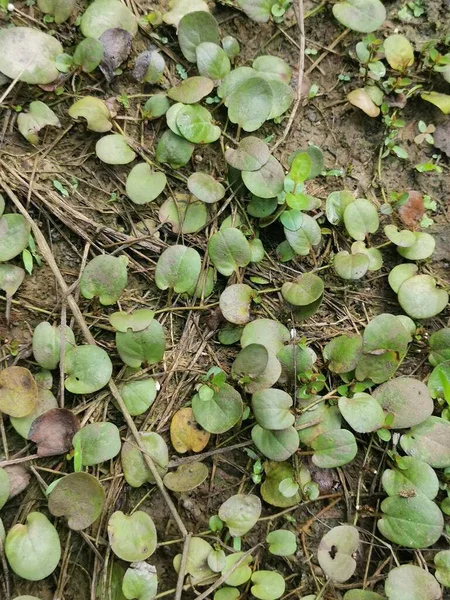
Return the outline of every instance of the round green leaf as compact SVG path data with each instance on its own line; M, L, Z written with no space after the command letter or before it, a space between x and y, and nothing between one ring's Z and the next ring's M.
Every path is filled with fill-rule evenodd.
M353 460L357 453L357 447L354 435L349 430L343 430L337 429L326 433L322 433L315 438L310 444L315 451L312 460L315 465L321 468L335 468L348 463Z
M228 148L226 151L225 156L227 162L230 166L239 170L240 171L256 171L262 168L268 161L271 155L267 144L262 140L253 136L248 136L240 141L237 149Z
M239 325L247 323L250 318L250 308L251 302L256 293L251 287L245 284L234 284L225 288L225 289L220 296L219 304L221 312L227 321Z
M341 225L343 221L344 212L348 205L355 201L353 193L347 190L346 190L332 192L327 198L326 203L326 215L329 222L334 225Z
M279 598L284 594L286 585L283 576L277 572L266 570L260 570L253 573L251 580L254 585L251 588L251 592L254 597L263 600L275 600Z
M346 27L358 32L367 33L373 32L381 26L386 18L386 11L384 6L380 0L343 0L333 6L333 14L338 21Z
M209 12L209 6L202 0L169 0L170 11L164 13L163 18L164 22L170 25L177 27L182 17L189 13L197 11L204 11Z
M329 407L322 403L314 407L304 411L296 421L296 426L300 425L304 426L309 423L319 420L320 422L313 425L307 428L303 427L298 433L299 439L301 443L307 446L311 446L314 440L321 434L336 430L340 430L342 420L340 412L336 406Z
M143 362L149 365L157 363L163 358L165 347L165 340L164 329L158 321L152 320L150 324L146 329L136 332L129 330L126 332L116 332L116 346L121 359L127 365L133 368L140 368Z
M237 494L232 496L221 505L218 512L219 518L226 523L232 537L241 537L250 531L256 523L260 517L262 508L261 501L258 496L251 494Z
M409 260L424 260L433 254L435 247L435 238L426 232L414 232L416 239L414 243L407 247L398 247L397 250L401 256Z
M278 529L270 532L266 537L266 541L269 545L269 552L274 555L279 556L293 556L297 550L296 535L292 532L285 529Z
M269 352L265 346L258 344L250 344L242 349L236 357L233 363L231 373L233 377L237 379L244 378L254 379L261 375L266 371L269 359Z
M282 368L282 374L279 380L281 384L288 380L293 381L296 377L298 373L302 373L311 370L313 365L317 361L317 356L311 348L307 348L300 344L290 344L285 346L278 352L277 356Z
M88 37L80 42L76 48L73 57L73 64L80 67L84 73L91 73L99 66L102 61L104 54L104 46L99 40L92 37ZM108 131L110 128L102 131Z
M370 591L366 590L348 590L344 596L344 600L385 600L380 594ZM311 600L315 600L312 597ZM305 600L307 599L302 599Z
M172 227L173 233L194 233L206 225L208 215L207 208L203 202L194 200L194 197L180 194L173 197L169 197L161 206L159 212L159 218L162 223L169 223Z
M369 262L368 271L374 271L379 270L382 266L383 262L383 258L381 252L376 248L367 248L364 242L360 241L355 241L351 247L351 253L355 254L359 253L364 254L368 257Z
M422 494L431 500L435 498L439 491L439 481L435 472L427 463L413 457L408 456L396 458L398 468L385 470L382 476L382 484L384 489L389 496L411 497Z
M243 403L240 394L233 388L229 385L225 383L218 388L210 398L203 400L198 393L192 398L192 407L194 414L196 420L203 429L215 434L223 433L229 430L241 419L243 411Z
M170 106L170 102L165 94L156 94L149 98L144 105L143 112L143 117L150 120L158 118L164 115L168 110Z
M269 78L268 82L272 92L272 107L268 119L277 119L287 111L291 105L295 97L293 89L285 83L276 79ZM265 78L267 81L267 76Z
M436 554L434 558L434 562L436 569L435 576L438 582L446 588L450 587L450 550L442 550Z
M82 16L80 26L81 31L85 37L99 38L107 29L120 28L126 30L134 37L137 32L138 26L137 19L129 8L119 0L94 0L88 7Z
M266 163L262 167L257 170L251 171L242 170L242 178L246 187L255 195L261 198L273 198L283 191L284 171L280 163L271 155Z
M250 377L249 379L244 376L240 382L247 393L254 393L272 387L278 380L281 374L281 364L272 352L268 352L267 362L263 372L256 376ZM244 348L238 356L240 357L245 353L251 356L251 350L254 345L249 345ZM235 366L233 363L232 373L235 377Z
M192 143L169 130L166 130L159 141L156 150L156 158L161 163L166 163L175 169L185 165L190 160L195 146Z
M59 517L63 516L67 518L69 527L74 530L78 531L86 528L93 524L101 515L105 499L105 492L102 486L95 477L87 473L81 472L77 472L65 476L56 483L48 497L49 510L54 516Z
M414 52L412 46L406 37L398 34L388 36L384 41L383 46L386 60L392 68L398 71L404 71L414 63Z
M292 76L292 71L289 65L280 57L268 55L261 55L253 61L252 66L255 70L263 74L267 78L272 78L283 82L289 84Z
M201 538L192 537L189 544L185 572L189 575L193 585L210 583L212 577L216 580L216 575L209 567L207 563L207 559L209 555L213 550L212 546L205 540ZM182 555L179 554L174 557L173 563L175 571L178 573L180 570Z
M41 129L48 125L50 126L61 127L60 121L52 109L51 109L44 103L40 101L35 101L30 103L29 108L29 112L20 112L17 119L18 128L20 132L30 143L35 145L39 143L39 139L38 134Z
M0 29L0 72L12 79L18 79L26 83L39 85L51 83L60 75L55 63L56 57L64 52L62 45L56 38L37 29L29 27L13 27Z
M131 600L135 599L140 600L151 600L156 596L158 583L156 567L143 561L131 564L125 573L122 583L122 592L127 600Z
M270 353L277 355L278 353L290 339L290 334L288 329L280 322L269 319L255 319L244 327L241 338L241 346L244 348L251 344L259 344L265 346Z
M208 77L200 76L196 76L192 77L189 77L181 82L176 86L170 89L168 93L167 92L168 97L177 102L185 104L194 104L199 102L206 96L211 93L214 88L214 84Z
M153 171L147 163L140 163L131 169L126 181L126 192L131 201L136 204L145 204L154 200L161 194L165 187L167 182L166 176L163 172Z
M229 227L213 234L210 238L208 244L208 252L211 260L216 268L222 275L229 276L238 271L239 267L244 267L251 261L251 250L248 241L241 231L233 227Z
M121 452L121 460L125 479L129 485L136 488L141 487L145 482L154 483L155 480L143 457L142 453L136 445L134 438L129 438L124 442ZM158 434L154 432L139 433L141 442L146 452L152 459L161 478L166 474L168 465L168 450L167 445L163 438Z
M155 283L159 289L164 290L169 288L174 290L177 293L183 293L195 285L200 274L201 268L201 257L195 249L179 245L175 245L169 247L163 252L158 260L155 272Z
M70 107L68 112L71 117L75 119L82 117L87 121L87 128L93 131L103 133L111 130L112 126L110 112L105 102L98 98L90 96L86 96L76 102Z
M368 233L375 233L379 226L379 219L376 207L368 200L363 198L360 198L348 204L344 211L343 220L347 231L352 238L356 240L364 240Z
M49 576L56 568L61 556L61 547L59 537L55 528L43 514L36 512L30 512L26 519L26 524L16 524L8 532L5 542L5 553L11 568L20 578L32 581L39 581Z
M388 281L390 286L396 294L398 292L401 286L406 280L414 276L418 273L418 268L416 264L412 263L406 263L395 266L390 272L388 277Z
M434 468L445 468L450 466L450 423L442 418L431 416L423 422L411 428L411 430L400 438L400 444L405 453L409 455L424 461Z
M385 538L396 544L409 548L425 548L431 546L438 540L442 533L444 525L444 519L441 511L436 504L424 496L422 495L409 498L395 496L387 498L381 503L381 509L384 515L377 523L378 528Z
M42 368L50 370L56 369L60 361L61 349L61 326L56 326L46 322L42 322L38 324L33 333L32 348L33 346L33 354L36 361ZM66 325L65 334L65 353L75 347L75 337L72 330Z
M433 366L437 366L439 363L450 360L450 328L444 328L435 332L430 336L429 341L430 350L429 361Z
M10 480L8 473L4 469L0 467L0 510L4 506L8 499L10 494L11 485ZM0 539L4 540L4 537Z
M221 549L213 550L208 557L207 562L208 560L208 565L215 573L220 573L224 567L226 563L226 557L225 552Z
M344 582L351 578L357 566L354 556L359 546L359 535L358 531L355 527L348 525L343 525L332 528L321 540L317 554L318 561L323 571L332 581L340 583Z
M441 363L435 367L430 376L428 382L428 389L432 398L441 398L447 400L447 403L450 399L450 360Z
M355 369L359 361L361 354L363 341L361 336L357 335L342 335L332 339L324 348L323 353L324 360L329 361L328 369L335 373L347 373Z
M370 261L367 255L362 253L350 254L346 251L340 251L335 255L333 263L334 268L338 276L345 280L356 280L362 278L369 269Z
M441 597L441 590L439 585L435 578L429 572L414 565L402 565L391 570L385 583L385 593L389 600L439 600Z
M72 14L76 5L75 0L38 0L38 6L41 11L47 14L54 16L54 21L56 24L60 24L67 20Z
M196 53L197 67L201 75L212 79L213 80L221 80L230 72L231 64L229 59L225 51L220 46L215 43L209 42L203 42L196 47Z
M252 569L248 566L252 561L252 557L248 556L241 564L238 568L233 571L234 572L225 579L225 584L231 586L237 586L246 583L250 578L252 574ZM240 560L242 560L243 552L237 552L227 556L225 565L221 574L223 575L230 570L233 565Z
M18 289L22 283L25 277L25 270L19 267L13 265L7 264L0 264L0 289L6 292L7 297L12 297Z
M83 466L92 466L109 460L117 456L121 448L121 442L118 428L113 423L105 422L98 422L86 425L75 434L72 441L76 456L78 456L80 461Z
M240 52L240 47L239 43L235 37L231 36L225 36L221 41L222 46L228 57L232 59L238 56Z
M399 303L405 312L413 319L426 319L435 316L444 310L448 304L449 298L448 292L442 289L436 288L436 280L429 275L415 275L402 283L398 292L398 299Z
M221 136L221 129L211 123L211 115L207 109L197 104L193 104L182 107L177 114L176 121L177 126L182 136L189 141L193 143L198 143L205 144L214 142Z
M195 63L197 59L196 53L196 49L202 42L211 42L215 44L219 44L219 33L217 21L211 14L202 10L189 13L182 17L178 25L178 40L181 51L185 58L190 62Z
M91 345L85 345L72 348L66 353L65 362L65 371L68 376L65 381L65 386L68 391L75 394L88 394L93 393L101 389L108 384L112 374L112 363L106 351L99 347Z
M209 174L200 172L195 172L189 176L187 183L189 191L197 198L203 202L209 204L217 202L223 198L225 194L225 189L223 185L217 181Z
M138 416L146 412L152 405L156 397L157 390L155 380L151 378L148 378L136 381L131 381L121 385L119 389L123 400L129 412L133 416Z
M30 231L30 227L28 223L22 215L10 213L12 214L4 214L0 219L0 262L6 262L13 258L22 252L28 245Z
M91 260L86 266L82 274L80 282L80 289L83 296L88 299L98 297L101 304L106 305L115 304L123 292L127 284L127 270L128 258L125 256L118 257L107 255L100 255Z
M255 425L252 430L251 434L253 442L260 452L270 460L281 462L286 460L292 456L297 450L299 445L299 440L297 432L295 428L291 426L281 430L272 431L263 428L259 425Z
M244 131L251 132L259 129L264 122L269 118L272 111L273 96L272 89L269 83L260 77L253 77L240 84L231 95L227 97L228 113L228 117L231 122L241 126Z
M128 164L136 158L136 154L129 146L125 137L119 134L113 134L104 136L97 141L95 149L97 157L103 162L107 164L116 165Z
M291 396L282 390L270 388L254 393L252 397L252 406L256 421L262 428L270 430L282 430L292 426L295 420L294 416L290 410L293 404Z
M208 476L209 472L208 468L204 463L198 462L188 464L179 466L175 472L167 473L164 479L164 485L173 492L182 493L192 490L202 484Z
M282 508L293 506L299 503L301 499L298 491L291 497L284 496L280 491L279 486L283 480L290 479L294 476L292 465L287 462L278 462L266 461L264 464L264 469L266 476L260 488L262 498L266 502L274 506Z
M398 231L398 228L394 225L387 225L384 229L385 236L396 245L402 247L410 247L416 242L416 238L415 233L409 230L404 230Z
M320 227L315 219L303 213L302 223L295 231L285 227L284 232L288 243L297 255L305 256L308 255L312 248L321 243L321 234Z
M157 540L157 535L155 526L153 521L149 515L142 511L137 511L129 516L120 511L116 511L111 516L108 523L108 534L109 542L113 551L119 558L128 562L136 562L145 560L153 554L156 548Z
M287 282L283 284L281 291L284 300L294 307L305 307L316 301L323 296L324 289L324 285L322 280L316 275L312 273L307 273L300 276L292 282Z
M30 414L34 409L38 401L38 388L35 380L29 370L23 367L13 366L4 368L0 372L0 411L12 417L24 417Z
M408 377L399 377L382 384L373 391L373 397L378 401L385 412L393 416L393 420L390 426L394 429L399 429L408 428L420 424L432 415L434 407L433 402L426 385L419 380Z
M353 429L359 433L366 433L374 431L383 427L385 420L385 415L382 408L375 398L366 393L357 393L351 398L340 397L338 403L339 409L344 418Z
M128 314L121 311L116 312L109 315L109 321L116 331L122 332L126 332L129 330L136 332L146 329L152 322L155 314L151 309L138 309Z

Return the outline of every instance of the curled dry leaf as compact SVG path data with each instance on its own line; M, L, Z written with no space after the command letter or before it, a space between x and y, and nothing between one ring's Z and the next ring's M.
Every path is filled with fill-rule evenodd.
M348 101L353 105L359 108L369 116L376 119L380 113L380 109L373 101L368 94L364 88L358 88L349 93L347 96Z
M12 366L0 371L0 411L8 415L15 417L23 417L30 413L34 408L37 402L38 396L38 387L30 371L24 367Z
M29 439L36 443L38 447L37 452L38 456L53 456L63 454L71 450L73 437L80 427L79 421L76 417L70 410L61 408L56 408L48 411L36 419L32 425L29 434Z
M402 204L398 211L399 212L399 216L404 225L411 228L415 228L423 217L425 211L422 192L411 190L408 193L408 198L404 204Z
M131 49L132 35L124 29L118 28L112 28L105 31L100 35L99 40L104 45L104 53L103 58L100 64L100 69L104 74L109 83L115 76L115 71L129 56Z
M24 491L30 483L31 477L27 470L21 465L17 464L4 467L4 469L7 473L9 477L10 482L9 499L10 499L18 495Z
M441 123L436 126L436 130L433 136L434 142L435 147L443 152L448 156L450 156L450 120L446 119L443 123Z
M175 450L179 453L185 453L189 451L200 452L206 447L210 438L210 433L204 430L196 421L191 407L187 407L179 410L173 416L170 427L170 435L172 444Z

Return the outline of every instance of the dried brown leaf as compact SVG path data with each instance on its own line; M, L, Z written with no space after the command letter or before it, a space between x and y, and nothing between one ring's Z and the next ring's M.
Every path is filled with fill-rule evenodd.
M36 419L32 424L28 438L38 445L37 453L40 457L47 456L53 456L63 454L71 450L73 437L80 427L79 421L69 409L56 408L48 411Z

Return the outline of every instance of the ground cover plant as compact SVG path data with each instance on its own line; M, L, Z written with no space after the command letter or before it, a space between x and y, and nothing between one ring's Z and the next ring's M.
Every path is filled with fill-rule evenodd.
M196 0L150 3L145 0L28 0L11 4L0 0L0 597L8 600L297 599L306 600L438 600L450 594L450 350L449 293L450 19L444 2L364 0L222 0L217 4Z

